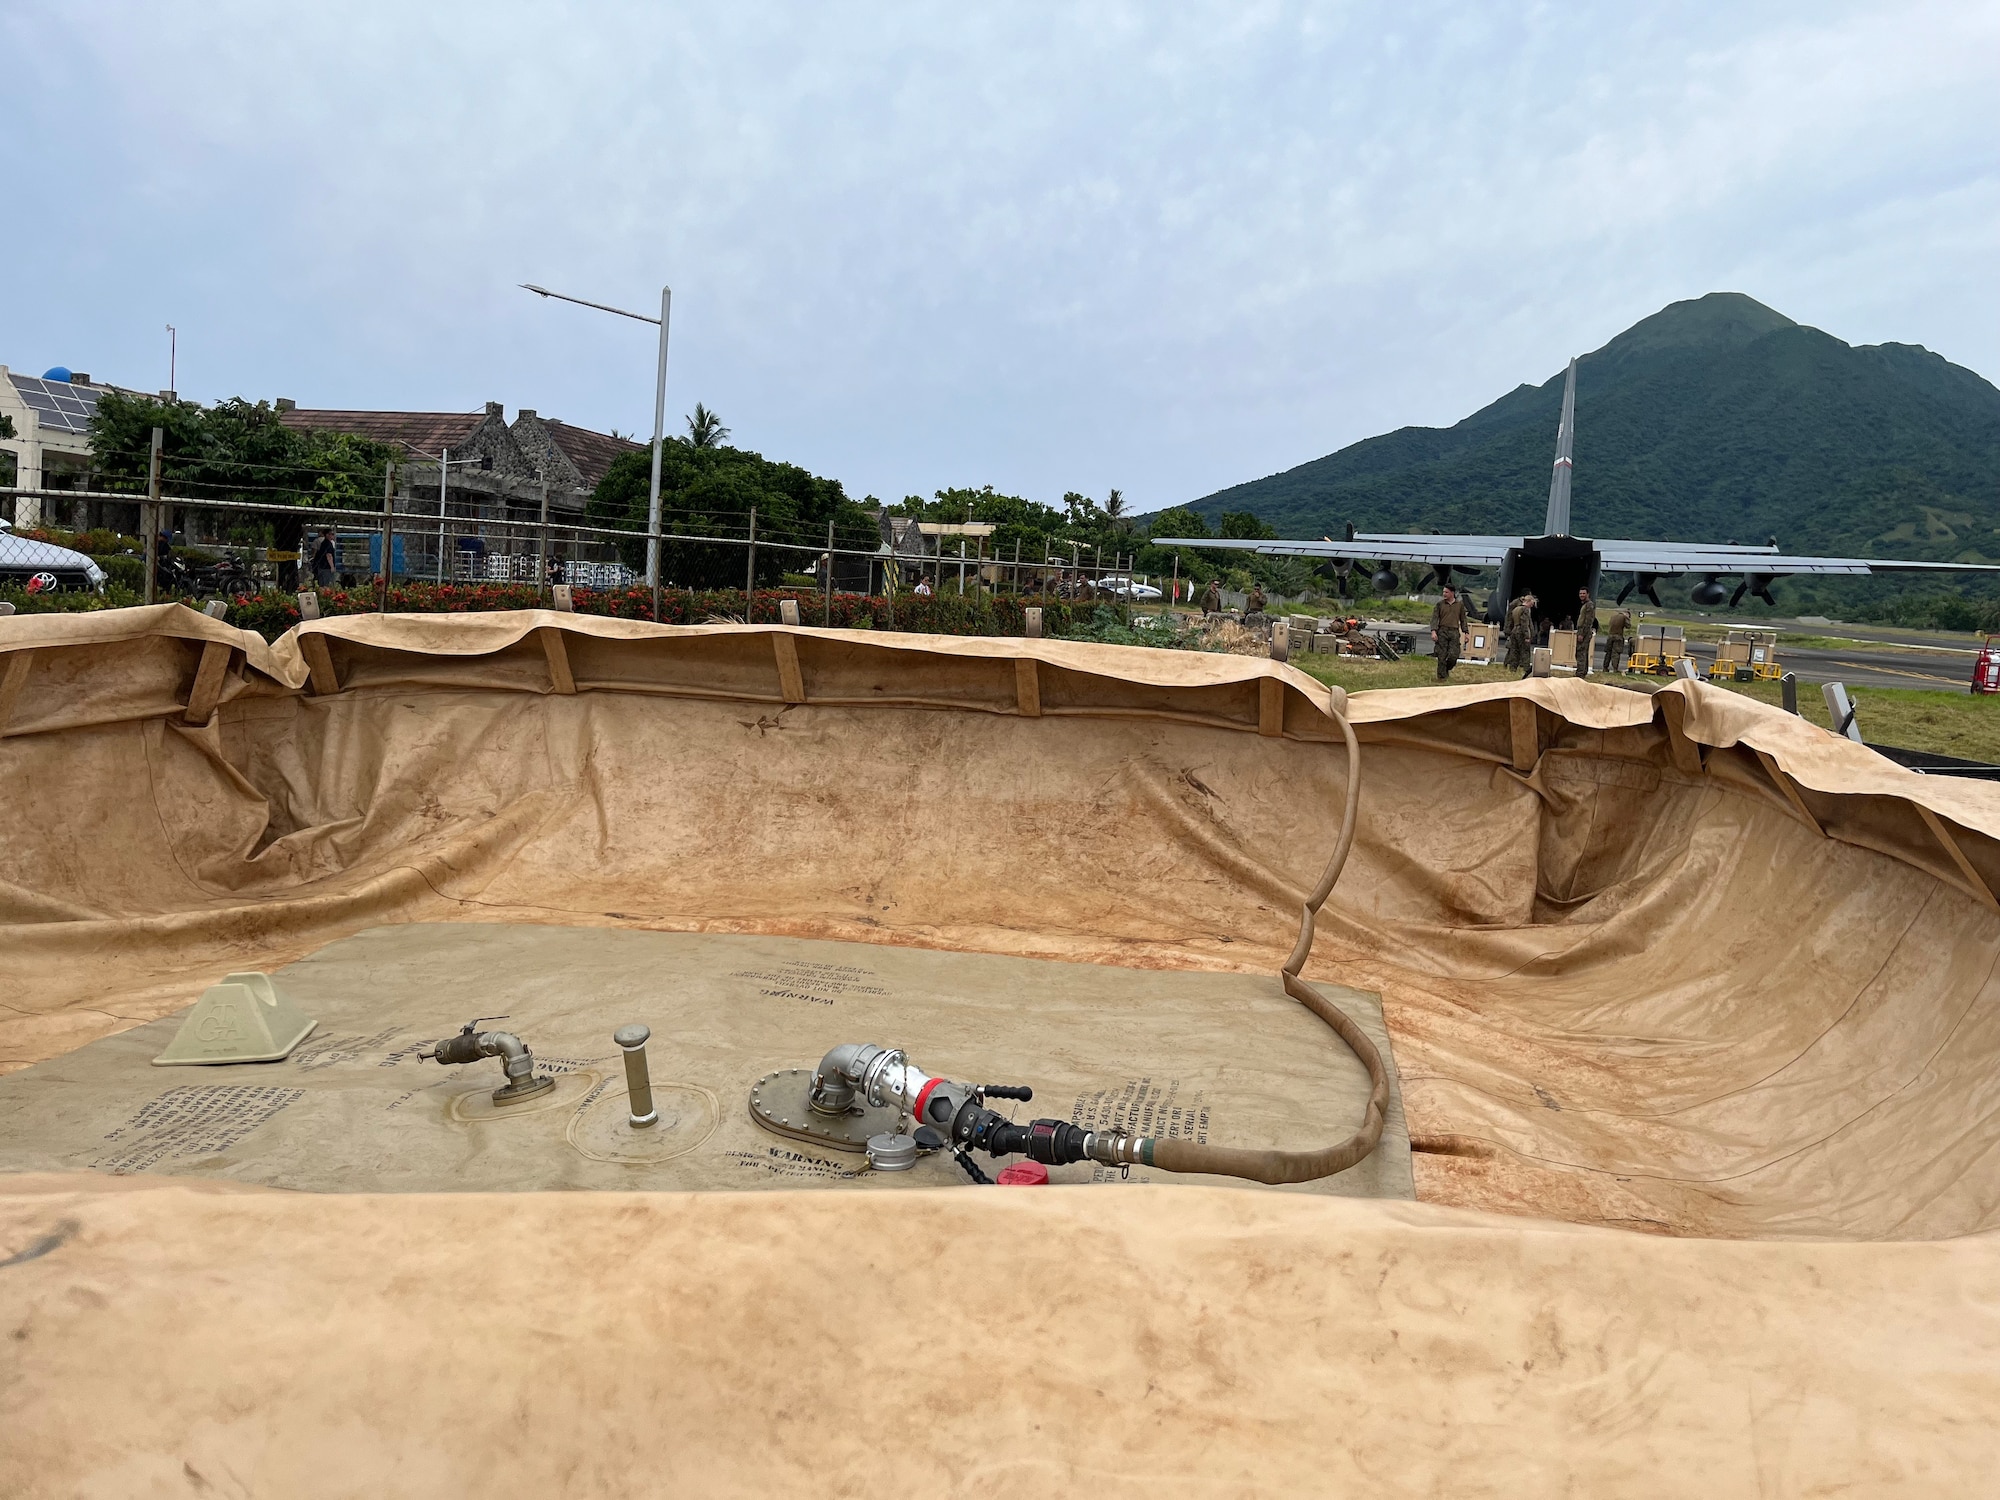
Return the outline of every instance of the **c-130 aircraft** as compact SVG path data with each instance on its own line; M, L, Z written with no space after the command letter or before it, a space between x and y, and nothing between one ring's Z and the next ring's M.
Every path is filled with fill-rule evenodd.
M1375 563L1374 584L1383 593L1395 587L1394 565L1417 562L1431 567L1424 582L1451 583L1453 570L1499 569L1498 583L1488 598L1487 619L1499 624L1507 602L1529 592L1547 604L1536 615L1557 620L1575 612L1579 588L1596 593L1603 573L1630 575L1616 598L1620 604L1635 590L1661 608L1656 586L1661 578L1701 575L1689 597L1699 607L1736 606L1747 592L1776 607L1769 588L1778 577L1803 574L1865 576L1881 573L2000 571L2000 565L1783 555L1774 539L1764 546L1619 540L1599 541L1570 535L1570 501L1575 409L1576 359L1568 367L1543 534L1536 536L1357 534L1351 523L1342 542L1154 537L1154 545L1241 550L1267 555L1335 560L1345 583L1346 564ZM1733 576L1742 578L1732 594L1720 580Z

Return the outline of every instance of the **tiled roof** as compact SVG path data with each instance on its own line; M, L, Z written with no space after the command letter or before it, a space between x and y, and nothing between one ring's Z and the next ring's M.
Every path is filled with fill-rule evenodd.
M400 444L414 454L435 455L442 449L460 447L489 416L484 410L467 413L356 411L293 409L280 413L281 424L299 431L318 430L352 434L385 443Z
M551 439L582 475L587 485L593 489L601 482L614 460L627 453L646 451L649 445L573 426L551 419L543 419Z

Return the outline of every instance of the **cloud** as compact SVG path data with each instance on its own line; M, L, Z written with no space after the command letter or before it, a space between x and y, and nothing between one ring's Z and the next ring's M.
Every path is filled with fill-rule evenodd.
M74 365L146 386L169 320L182 328L184 386L203 395L284 393L310 403L469 408L490 397L625 431L650 425L652 352L647 330L519 293L523 279L643 309L676 287L671 411L715 405L745 442L884 495L983 481L1042 497L1120 485L1146 509L1287 466L1388 426L1451 421L1676 298L1728 287L1849 339L1920 341L1987 373L2000 372L2000 322L1987 291L2000 214L2000 6L1976 5L1664 7L1286 5L875 6L738 7L49 8L0 18L27 140L15 202L45 206L49 232L11 240L19 283L0 359Z

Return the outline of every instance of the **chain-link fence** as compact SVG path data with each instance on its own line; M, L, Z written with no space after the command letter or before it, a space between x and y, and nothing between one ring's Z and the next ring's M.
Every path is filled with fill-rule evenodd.
M1163 588L1131 574L1121 558L992 556L981 543L906 542L902 535L876 545L838 545L833 527L817 535L745 517L741 533L704 515L695 531L668 514L657 537L633 528L595 525L576 514L521 516L519 506L474 508L401 494L389 498L383 510L163 494L156 500L126 492L0 490L0 586L40 591L102 590L108 584L146 598L253 593L307 587L426 584L513 585L611 590L641 586L649 546L657 546L663 587L706 589L782 584L864 594L963 595L969 592L1009 593L1076 602L1099 599L1128 604L1160 601Z

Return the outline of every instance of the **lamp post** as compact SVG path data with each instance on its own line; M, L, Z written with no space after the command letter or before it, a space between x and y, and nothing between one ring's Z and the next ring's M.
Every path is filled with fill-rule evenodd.
M661 501L660 497L671 292L669 287L662 287L660 316L656 318L551 291L537 285L522 283L522 287L544 298L553 298L657 326L659 333L654 432L652 442L648 516L647 580L652 592L653 620L658 623L661 615L660 553L661 547Z

